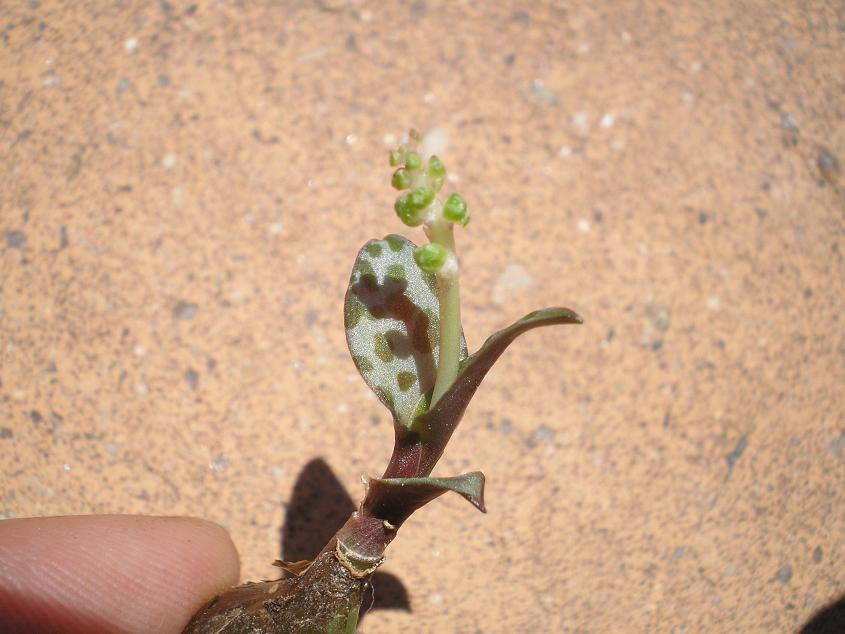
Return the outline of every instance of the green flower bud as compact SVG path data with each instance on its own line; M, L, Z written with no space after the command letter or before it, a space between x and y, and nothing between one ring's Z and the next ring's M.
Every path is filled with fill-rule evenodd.
M395 189L400 190L409 188L411 184L411 175L406 169L400 168L395 171L392 178L391 183Z
M447 251L442 245L434 243L430 243L415 249L413 255L416 263L424 272L434 273L441 269L447 258Z
M418 211L410 202L410 194L405 194L397 199L394 206L397 215L406 226L413 227L419 226L422 223L423 219L419 216Z
M401 162L402 158L400 150L391 150L389 156L389 164L393 167L398 166Z
M468 213L466 203L459 194L455 193L448 198L443 207L443 216L451 222L459 223L464 226L468 223L470 218Z
M418 187L409 194L409 205L416 210L421 210L426 208L433 202L435 195L434 190L428 187Z
M421 167L422 160L419 154L415 152L409 152L405 160L405 166L410 170L415 170Z
M439 157L432 155L429 160L427 170L429 176L433 178L441 178L446 175L446 170L445 166Z

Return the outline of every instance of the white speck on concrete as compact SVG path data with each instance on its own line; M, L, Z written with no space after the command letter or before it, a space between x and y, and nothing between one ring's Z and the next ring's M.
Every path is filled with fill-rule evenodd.
M721 302L719 296L711 296L707 299L706 304L707 308L712 311L718 311L721 306Z
M341 413L345 413L349 412L349 406L345 403L338 403L336 407L336 412Z
M612 150L617 151L622 151L625 147L625 141L622 139L616 139L612 141L610 146Z
M218 456L213 459L209 464L209 468L216 473L222 473L229 465L229 460L223 456Z
M695 99L695 97L693 93L689 91L685 91L682 96L683 101L687 104L691 104Z
M436 605L442 605L445 600L443 593L439 592L435 592L428 595L427 599L431 604Z
M494 285L491 294L491 300L494 305L501 306L505 304L510 298L520 290L534 287L535 281L533 277L525 266L519 263L511 263L506 268L499 276Z
M580 219L577 224L577 228L580 233L585 234L589 233L590 229L590 222L586 219Z
M702 64L700 61L696 60L697 61L693 61L690 65L690 72L692 73L696 73L700 72L702 68Z
M609 129L613 126L615 122L615 116L611 113L606 113L601 119L599 124L601 128L605 129Z
M424 134L420 147L420 151L424 157L435 155L442 157L448 148L449 144L449 136L445 128L441 126L435 126ZM452 174L449 171L447 176Z
M283 224L280 222L269 224L268 231L272 236L276 236L282 233L283 228Z
M63 465L63 471L67 473L70 472L71 472L72 468L69 464L65 463Z
M293 367L296 371L300 371L304 370L305 366L304 362L300 360L296 360L292 363Z
M589 129L589 121L587 113L582 111L574 114L571 118L571 124L577 129L582 132L587 132Z
M133 350L133 354L138 357L144 357L146 354L146 350L143 346L139 345L136 345Z
M397 138L395 134L390 133L386 133L383 137L382 142L387 146L391 148L395 146L397 142Z
M131 37L124 41L124 48L128 53L133 54L137 52L139 47L139 43L137 37Z
M424 94L423 99L424 103L429 104L433 104L436 99L436 95L432 92L428 92Z
M554 106L558 104L559 102L557 95L551 90L545 87L544 83L540 78L535 78L531 83L530 87L532 92L540 103L547 105Z
M183 187L176 187L172 189L171 195L172 201L175 206L180 208L184 205L185 195Z
M307 51L299 56L297 60L300 63L309 63L321 60L331 49L328 45Z
M142 396L147 394L148 392L148 388L145 384L141 383L139 383L135 385L134 390L137 395Z
M573 151L571 147L567 145L562 145L559 150L559 155L562 157L568 157L572 155Z
M174 153L169 153L164 155L161 161L161 166L168 170L174 168L177 162L177 158Z
M630 43L632 40L632 36L626 31L621 31L620 33L620 37L622 41L626 43Z
M119 443L113 442L108 442L105 446L106 451L110 454L114 455L118 453L120 449Z
M52 74L46 77L43 83L45 87L56 87L61 86L63 82L63 78L59 75Z
M577 52L582 55L587 55L590 51L590 46L587 42L583 42L579 44L577 48Z
M358 139L357 135L351 133L346 135L345 140L346 144L351 146L357 143Z

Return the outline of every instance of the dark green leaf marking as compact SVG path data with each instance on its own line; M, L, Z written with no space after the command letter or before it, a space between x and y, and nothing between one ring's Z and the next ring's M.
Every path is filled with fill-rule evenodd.
M384 362L388 363L394 360L395 356L384 334L380 333L376 333L374 336L374 346L376 355Z
M406 240L400 236L390 235L385 238L385 241L391 250L398 253L402 251L405 246Z
M410 372L400 372L397 376L397 382L400 390L404 392L408 390L416 381L417 379L416 375Z

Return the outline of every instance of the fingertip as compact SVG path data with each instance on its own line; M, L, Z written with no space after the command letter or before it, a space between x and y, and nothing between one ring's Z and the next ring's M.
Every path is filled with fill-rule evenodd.
M227 531L218 524L196 518L123 516L91 516L11 520L0 523L0 624L12 631L37 631L41 628L63 631L180 632L196 610L222 590L238 582L239 570L238 554Z

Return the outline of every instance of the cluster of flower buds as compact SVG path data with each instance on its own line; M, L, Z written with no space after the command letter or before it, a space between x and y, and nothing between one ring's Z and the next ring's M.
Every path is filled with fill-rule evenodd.
M423 157L417 152L416 147L420 140L419 134L411 130L409 142L390 152L390 165L397 168L393 174L391 182L393 187L398 190L409 190L397 198L394 208L401 221L408 226L414 227L435 222L441 217L452 223L458 223L464 226L469 222L470 217L467 211L466 204L459 194L452 194L443 205L436 197L444 183L447 168L437 156L431 156L424 165Z
M408 190L397 198L394 208L401 221L410 228L423 225L431 238L434 226L446 224L459 224L465 227L470 219L466 204L462 197L456 193L451 194L443 204L436 196L443 186L446 174L445 164L436 156L431 156L426 162L416 149L420 139L420 134L412 129L409 135L409 141L398 148L390 152L390 165L397 168L393 174L391 182L393 187L399 191ZM433 239L431 243L418 248L414 253L418 266L428 272L436 272L441 270L446 262L454 258L445 245Z

